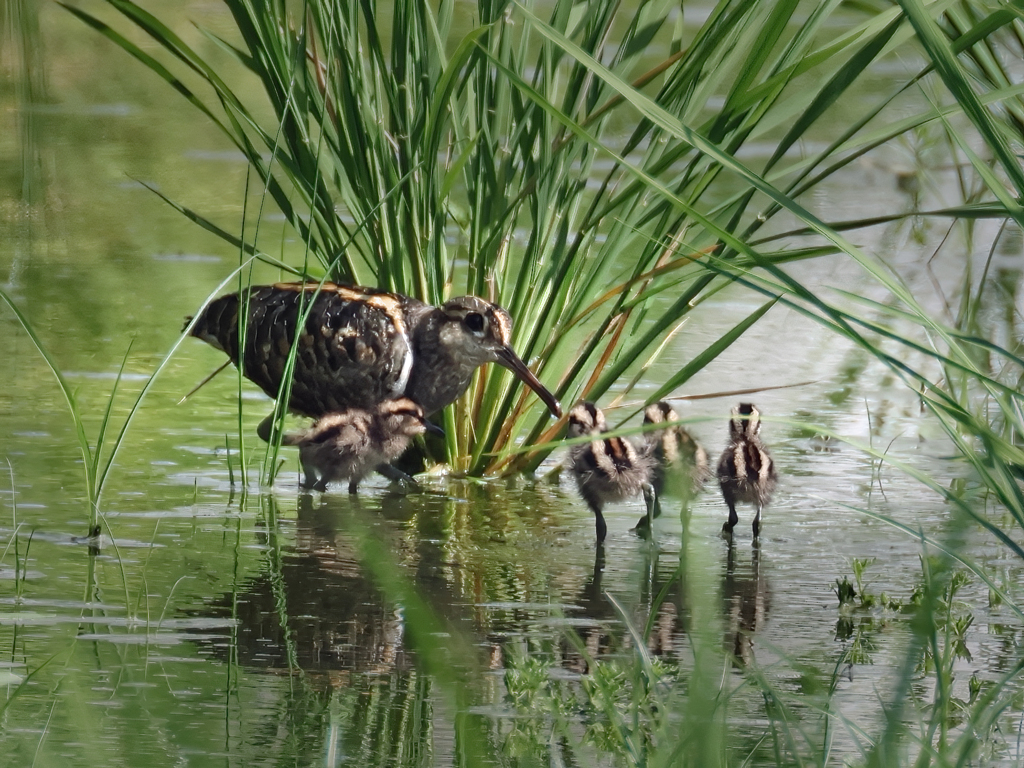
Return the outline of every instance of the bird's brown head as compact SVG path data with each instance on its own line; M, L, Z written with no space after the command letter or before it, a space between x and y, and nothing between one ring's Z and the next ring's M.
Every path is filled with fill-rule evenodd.
M431 422L427 420L422 408L410 398L401 397L393 399L386 400L379 405L377 411L379 416L383 421L387 432L393 435L398 434L413 437L428 431L443 435L443 431Z
M672 407L666 402L660 401L649 405L645 408L644 415L644 424L659 424L669 422L677 421L679 417Z
M440 341L456 359L464 360L475 366L490 362L495 362L510 370L537 394L555 416L561 416L560 403L550 391L546 389L511 347L512 320L507 311L499 306L475 296L465 296L451 299L443 305L444 323L440 333Z
M730 438L737 439L757 437L760 429L760 413L754 405L749 403L741 403L732 409L730 424Z
M570 439L587 435L597 435L607 430L607 425L603 412L592 403L587 401L579 401L570 411L568 417L568 427L567 434Z

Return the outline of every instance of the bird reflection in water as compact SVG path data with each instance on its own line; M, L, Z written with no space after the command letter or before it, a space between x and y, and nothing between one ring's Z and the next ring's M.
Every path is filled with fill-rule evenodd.
M269 672L295 672L338 674L404 675L415 667L404 638L405 625L399 608L363 566L357 537L340 524L360 514L363 507L358 498L345 495L319 497L303 494L298 497L297 520L282 523L274 496L264 496L262 518L269 523L256 529L256 543L274 555L265 559L264 567L203 608L202 616L233 618L237 625L229 646L220 634L209 639L210 653L217 658L230 653L236 664ZM386 545L399 553L403 543L397 537ZM388 537L391 528L380 527Z
M269 554L262 569L203 609L201 616L230 617L238 623L227 643L222 629L205 644L214 657L230 654L235 664L268 671L383 676L397 685L416 669L408 644L409 620L366 559L368 540L389 552L388 562L400 563L404 578L455 639L485 650L465 656L464 664L498 670L505 666L510 642L569 672L587 674L594 660L615 660L634 647L636 633L643 637L647 653L673 666L690 664L691 585L684 579L690 564L637 540L610 549L599 545L585 564L550 560L524 568L530 556L509 554L509 546L481 529L524 530L524 525L503 526L508 510L521 508L521 523L540 527L555 511L547 507L545 492L468 484L464 500L425 495L384 495L369 502L347 496L300 496L295 522L279 522L273 497L266 497L265 526L257 531L258 542ZM725 553L720 587L726 648L743 664L752 660L751 634L763 627L769 606L769 592L756 546L749 557L729 546ZM529 536L530 546L550 547L555 536ZM488 516L495 507L503 511L499 517ZM559 496L551 492L551 504L559 504Z
M604 579L606 568L605 545L599 544L596 549L594 563L590 577L577 594L575 601L587 623L573 627L581 642L563 642L563 668L582 674L589 672L592 661L608 657L632 646L633 636L626 622L642 635L649 623L650 629L645 641L647 653L670 660L678 660L684 651L680 640L688 631L689 612L685 605L685 589L677 568L671 567L666 575L665 562L656 548L641 545L638 551L641 558L640 569L634 574L640 577L636 601L632 605L605 590ZM614 590L627 589L624 584ZM648 620L653 611L654 620Z
M753 635L759 630L763 629L770 609L771 593L767 576L762 573L760 544L758 539L753 540L749 562L737 562L736 547L728 538L725 571L722 584L723 613L726 626L725 649L732 654L737 664L747 667L754 659Z
M642 634L648 629L645 640L647 653L670 662L686 659L691 616L685 579L687 565L677 560L670 562L655 548L642 547L636 603L624 618L605 589L606 560L604 546L598 546L592 574L575 599L582 614L594 623L576 628L584 654L574 643L566 643L562 665L567 669L583 674L589 672L589 661L608 657L632 646L632 635L623 622L628 621ZM754 660L754 636L766 624L771 604L771 592L768 579L762 568L760 543L754 541L749 559L743 557L732 542L727 542L721 585L721 606L723 621L723 647L739 665L745 666Z

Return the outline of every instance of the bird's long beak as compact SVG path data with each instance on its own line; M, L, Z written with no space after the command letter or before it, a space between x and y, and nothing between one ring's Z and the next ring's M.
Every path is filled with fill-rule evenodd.
M547 406L552 414L559 418L562 414L560 403L555 397L538 379L534 374L510 347L502 346L497 351L497 362L511 371L524 383L532 389Z

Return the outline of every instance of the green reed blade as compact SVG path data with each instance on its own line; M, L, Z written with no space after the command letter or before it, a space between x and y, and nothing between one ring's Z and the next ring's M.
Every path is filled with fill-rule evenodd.
M948 40L918 0L901 0L900 4L917 33L920 41L947 88L984 139L987 148L993 152L1001 167L1018 191L1024 191L1024 172L1020 167L1019 159L1010 147L1004 132L998 129L992 115L982 104L967 79ZM1024 226L1024 211L1018 205L1008 210L1020 226Z
M0 288L0 297L9 307L54 376L69 408L82 456L85 475L87 496L90 507L90 529L95 525L97 496L97 485L94 471L93 452L86 434L81 413L74 393L68 384L55 360L51 356L29 321L6 291Z

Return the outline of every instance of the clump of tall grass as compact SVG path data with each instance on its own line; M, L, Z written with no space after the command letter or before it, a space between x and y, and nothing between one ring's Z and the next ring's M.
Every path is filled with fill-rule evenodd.
M449 0L434 5L398 0L386 19L375 3L315 2L261 6L227 0L238 34L229 41L209 35L238 65L216 68L154 16L129 0L109 0L111 6L164 49L160 59L105 22L76 8L69 9L136 57L206 115L244 155L302 241L288 261L299 273L397 290L436 303L463 291L486 296L506 305L516 320L515 346L562 399L599 398L623 381L636 383L690 313L746 271L854 248L796 202L865 152L943 114L938 109L869 131L865 127L903 92L877 97L839 138L813 156L795 153L878 59L911 37L904 15L892 7L838 32L828 24L837 7L829 2L798 14L796 2L753 4L722 0L695 30L672 2L645 2L628 9L607 0L553 2L541 19L539 5L479 0L467 25L464 8ZM467 396L446 413L447 459L469 473L531 469L543 456L507 453L515 444L545 442L557 433L542 410L502 372L483 370ZM679 388L761 315L760 310L672 377L661 390ZM753 236L766 225L795 218L807 225L780 245ZM772 138L776 150L755 169L735 159L750 143ZM194 212L189 216L250 252L261 252L258 236L246 243ZM729 264L730 270L707 269L712 256ZM263 97L250 96L255 81Z

